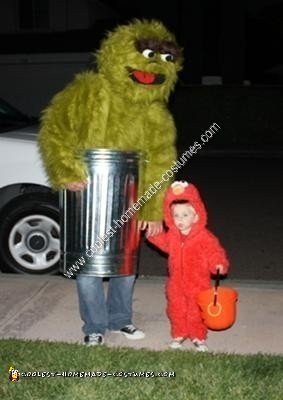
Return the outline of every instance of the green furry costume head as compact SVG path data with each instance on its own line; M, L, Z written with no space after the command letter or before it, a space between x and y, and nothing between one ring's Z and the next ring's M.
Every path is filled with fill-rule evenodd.
M104 75L115 91L122 93L133 101L138 102L160 100L167 100L172 89L177 79L177 73L181 68L182 60L181 51L176 42L174 35L167 30L161 22L155 21L144 21L136 20L128 25L119 26L115 31L109 33L107 38L103 41L99 51L96 53L99 72Z
M145 154L147 160L141 193L155 182L161 181L163 187L153 196L147 195L147 201L140 214L146 220L162 220L162 203L165 190L169 183L165 173L176 158L175 141L176 130L173 119L166 105L170 92L174 87L182 62L182 55L173 35L167 30L161 22L136 20L127 25L119 26L106 37L97 53L97 71L86 71L77 75L62 91L56 94L42 115L39 139L39 145L50 183L56 189L65 188L69 183L86 181L85 167L77 156L85 149L98 148L106 148L122 150L140 151Z

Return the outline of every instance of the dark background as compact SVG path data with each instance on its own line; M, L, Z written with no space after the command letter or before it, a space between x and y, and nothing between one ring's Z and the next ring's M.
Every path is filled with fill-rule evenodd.
M94 52L106 32L118 24L127 22L133 18L155 18L161 20L173 31L184 50L185 62L178 84L169 105L177 124L179 153L189 148L214 121L221 127L221 131L178 173L177 179L191 179L200 189L209 210L209 226L222 240L230 256L232 265L231 278L283 280L283 215L282 211L283 197L282 179L283 131L283 2L274 0L177 0L160 4L151 0L139 2L120 0L105 0L99 2L110 11L108 16L104 11L103 18L94 18L90 10L95 1L89 1L89 24L83 29L69 29L60 32L50 31L45 23L48 10L46 0L18 0L19 32L0 34L0 54L64 52ZM143 243L141 254L140 274L166 275L166 260ZM34 29L37 21L41 21L40 29ZM38 14L35 19L34 8Z
M272 146L283 147L283 124L281 114L283 103L283 4L282 0L177 0L160 5L153 1L147 0L136 2L125 0L104 0L99 2L105 9L99 18L95 0L84 0L88 5L89 15L84 29L69 29L66 22L66 30L57 31L48 27L48 14L53 10L46 6L54 3L43 0L17 0L18 7L16 9L18 24L15 32L7 34L0 34L0 55L21 53L30 54L41 53L94 52L107 31L120 23L125 23L134 18L155 18L161 20L173 31L184 50L185 62L177 87L170 100L170 107L175 117L179 135L178 146L184 148L196 137L212 123L216 122L225 129L225 134L210 143L214 147L263 147L268 151ZM80 1L72 0L73 4Z
M69 29L59 32L48 26L48 15L51 3L46 0L17 0L15 12L17 16L17 32L8 35L1 30L0 53L69 52L77 52L92 51L99 46L99 42L107 30L111 29L119 23L124 23L133 18L155 18L164 22L175 34L185 53L185 68L181 75L181 82L188 84L201 84L203 76L212 75L221 76L223 84L242 84L247 80L253 84L283 84L283 3L279 0L177 0L170 2L165 2L161 5L151 0L144 0L140 2L125 0L105 0L98 2L93 0L87 1L89 16L87 26L83 29ZM100 17L97 13L96 3L100 3L107 8Z

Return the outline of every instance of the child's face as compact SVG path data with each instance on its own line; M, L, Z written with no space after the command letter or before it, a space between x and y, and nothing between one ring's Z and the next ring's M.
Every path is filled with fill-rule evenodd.
M195 209L188 203L184 203L186 204L174 204L171 206L171 210L172 216L174 223L178 229L179 229L182 234L187 235L190 231L192 226L198 219L198 214L197 216Z

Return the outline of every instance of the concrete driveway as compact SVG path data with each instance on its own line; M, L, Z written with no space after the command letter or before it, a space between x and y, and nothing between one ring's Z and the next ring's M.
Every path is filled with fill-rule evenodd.
M35 276L0 274L0 338L8 338L37 339L75 343L81 343L83 337L78 308L75 281L61 276ZM216 332L209 331L208 344L211 351L245 354L268 353L283 355L283 343L282 339L283 325L283 298L282 294L283 282L236 281L225 281L225 286L231 286L239 291L239 300L237 306L238 317L235 324L229 330ZM167 349L170 340L169 325L165 312L164 277L151 277L137 279L134 295L134 323L146 332L146 338L138 341L131 341L115 333L106 333L106 342L108 346L126 346L134 348L145 348L155 350L162 350ZM183 349L192 349L191 343L186 342Z

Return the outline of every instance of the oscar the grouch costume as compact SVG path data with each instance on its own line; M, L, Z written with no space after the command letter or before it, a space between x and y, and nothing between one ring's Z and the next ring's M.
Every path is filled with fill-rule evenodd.
M175 41L174 37L160 22L136 20L128 25L119 26L105 38L96 54L97 72L90 71L79 74L65 89L56 95L42 117L42 122L39 138L39 146L51 185L56 189L65 188L74 191L83 189L87 178L84 165L76 155L86 149L101 148L129 151L141 151L147 160L143 178L145 188L140 188L140 192L161 179L175 159L175 125L166 105L170 93L177 79L177 73L181 67L181 52ZM88 345L101 345L104 341L104 334L107 329L121 333L129 339L142 339L146 335L132 324L132 300L135 275L110 278L106 301L102 278L79 273L76 280L78 291L80 314L83 321L84 343ZM165 185L144 206L139 217L142 221L141 230L147 228L147 236L152 236L162 229L162 203Z
M181 68L182 58L180 49L176 43L174 36L159 21L144 21L136 20L127 25L119 26L105 38L96 54L97 71L87 71L77 75L69 85L55 96L42 115L39 145L51 186L56 189L64 188L68 183L86 181L85 168L76 157L77 153L86 149L97 148L106 148L120 150L142 151L147 161L144 177L144 190L156 181L160 181L162 175L172 164L176 157L175 146L175 127L173 119L167 108L168 97L177 80L177 73ZM144 220L162 220L162 200L167 184L162 187L144 206L140 218Z

